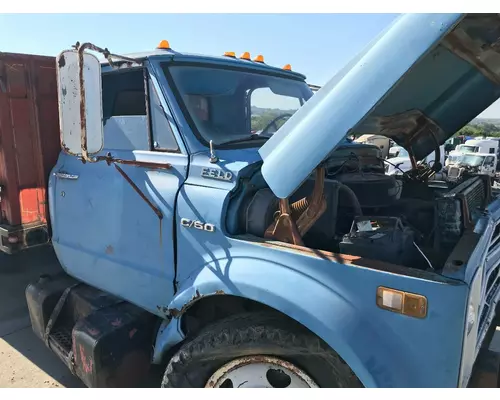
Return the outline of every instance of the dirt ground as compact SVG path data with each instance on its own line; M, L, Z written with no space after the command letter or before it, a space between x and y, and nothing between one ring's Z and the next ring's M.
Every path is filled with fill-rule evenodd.
M49 274L58 272L61 268L50 246L31 250L18 256L8 256L0 253L0 388L12 388L16 387L31 388L40 388L44 387L55 388L65 387L72 388L80 388L85 387L79 379L72 375L65 365L58 359L32 331L25 296L25 288L29 283L45 273ZM159 387L161 376L161 371L155 369L150 375L150 379L143 385L147 387Z

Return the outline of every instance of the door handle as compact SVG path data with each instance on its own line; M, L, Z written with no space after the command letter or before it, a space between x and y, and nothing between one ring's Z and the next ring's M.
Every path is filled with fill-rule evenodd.
M74 174L70 174L63 172L57 172L53 174L58 178L63 179L75 180L79 178L79 176Z

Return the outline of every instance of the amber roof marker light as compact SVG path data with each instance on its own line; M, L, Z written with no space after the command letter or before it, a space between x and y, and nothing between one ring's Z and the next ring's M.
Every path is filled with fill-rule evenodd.
M157 49L168 50L172 49L171 48L169 42L166 40L162 40L157 47Z
M255 57L253 61L256 62L260 63L264 63L264 56L262 55L257 55L259 56Z
M246 60L250 61L251 59L250 53L248 52L244 52L240 57L240 59Z
M227 52L226 53L225 51L224 56L227 57L235 58L236 56L235 57L235 52L229 51Z

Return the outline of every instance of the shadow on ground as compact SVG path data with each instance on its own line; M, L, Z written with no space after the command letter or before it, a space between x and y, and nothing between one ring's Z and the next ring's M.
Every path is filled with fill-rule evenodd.
M0 387L68 387L73 388L84 387L81 381L72 375L65 365L57 358L31 330L28 310L25 298L25 288L31 282L37 280L40 275L60 272L61 268L51 247L38 248L15 256L0 254ZM148 379L141 387L159 387L161 380L161 368L154 368Z

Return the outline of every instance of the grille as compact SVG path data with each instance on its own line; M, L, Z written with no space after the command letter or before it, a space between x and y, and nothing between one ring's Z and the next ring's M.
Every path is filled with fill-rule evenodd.
M467 204L470 211L476 210L482 207L484 203L485 195L485 191L481 181L477 182L479 183L468 188L464 193Z
M491 191L487 180L480 176L466 180L451 190L441 198L437 199L436 206L436 246L453 247L458 241L462 234L464 229L471 228L474 220L473 215L477 210L485 207L489 202Z
M487 321L486 318L490 311L492 306L494 306L493 301L499 287L500 283L498 276L498 265L492 272L489 277L486 289L486 296L483 300L483 306L480 317L479 322L479 333L483 330L484 325Z
M489 192L486 187L487 183L485 180L480 177L474 177L463 182L448 192L442 199L456 199L460 200L464 215L464 217L470 216L472 212L479 208L485 207L489 202Z

